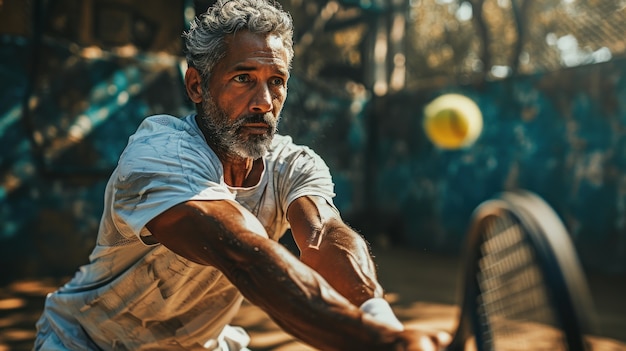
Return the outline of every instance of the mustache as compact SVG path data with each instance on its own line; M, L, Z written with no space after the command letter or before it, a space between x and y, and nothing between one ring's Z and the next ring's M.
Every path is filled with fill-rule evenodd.
M241 118L236 121L236 128L239 128L246 124L257 123L263 123L268 125L272 129L276 129L277 121L278 120L274 119L271 113L266 113L264 114L250 114L245 116Z

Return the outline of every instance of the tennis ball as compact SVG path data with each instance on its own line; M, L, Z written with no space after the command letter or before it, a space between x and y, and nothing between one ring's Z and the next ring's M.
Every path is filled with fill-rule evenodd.
M423 124L425 132L430 141L438 147L445 149L458 149L470 146L476 141L482 132L483 124L482 113L474 101L465 96L458 94L444 94L430 102L424 109L424 119Z

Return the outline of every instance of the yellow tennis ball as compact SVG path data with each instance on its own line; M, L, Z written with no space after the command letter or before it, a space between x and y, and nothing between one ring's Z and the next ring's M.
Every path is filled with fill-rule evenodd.
M474 101L465 96L458 94L445 94L435 99L426 106L424 112L424 129L427 136L432 143L441 148L446 149L457 149L467 147L473 144L481 134L483 126L483 122L482 113Z

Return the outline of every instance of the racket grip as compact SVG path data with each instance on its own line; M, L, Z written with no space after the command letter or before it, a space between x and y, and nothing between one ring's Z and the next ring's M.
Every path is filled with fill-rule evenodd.
M391 307L387 301L382 298L371 298L363 303L360 307L360 310L369 315L373 317L378 321L387 325L392 328L399 330L404 330L404 326L398 319L395 315Z

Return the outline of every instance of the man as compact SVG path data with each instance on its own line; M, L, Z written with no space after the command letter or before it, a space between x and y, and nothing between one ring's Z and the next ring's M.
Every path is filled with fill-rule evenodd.
M228 325L244 298L261 307L286 331L314 347L325 350L428 350L440 345L438 337L404 329L385 302L365 241L342 221L332 201L333 185L327 166L311 149L293 144L289 137L274 134L285 98L292 56L292 22L288 14L264 0L219 0L185 32L188 69L184 78L188 96L196 105L198 113L180 119L164 115L148 117L130 139L106 188L104 210L96 245L89 261L68 284L47 297L44 313L40 319L35 349L108 350L247 350L247 334ZM300 261L276 241L290 228L301 252Z

